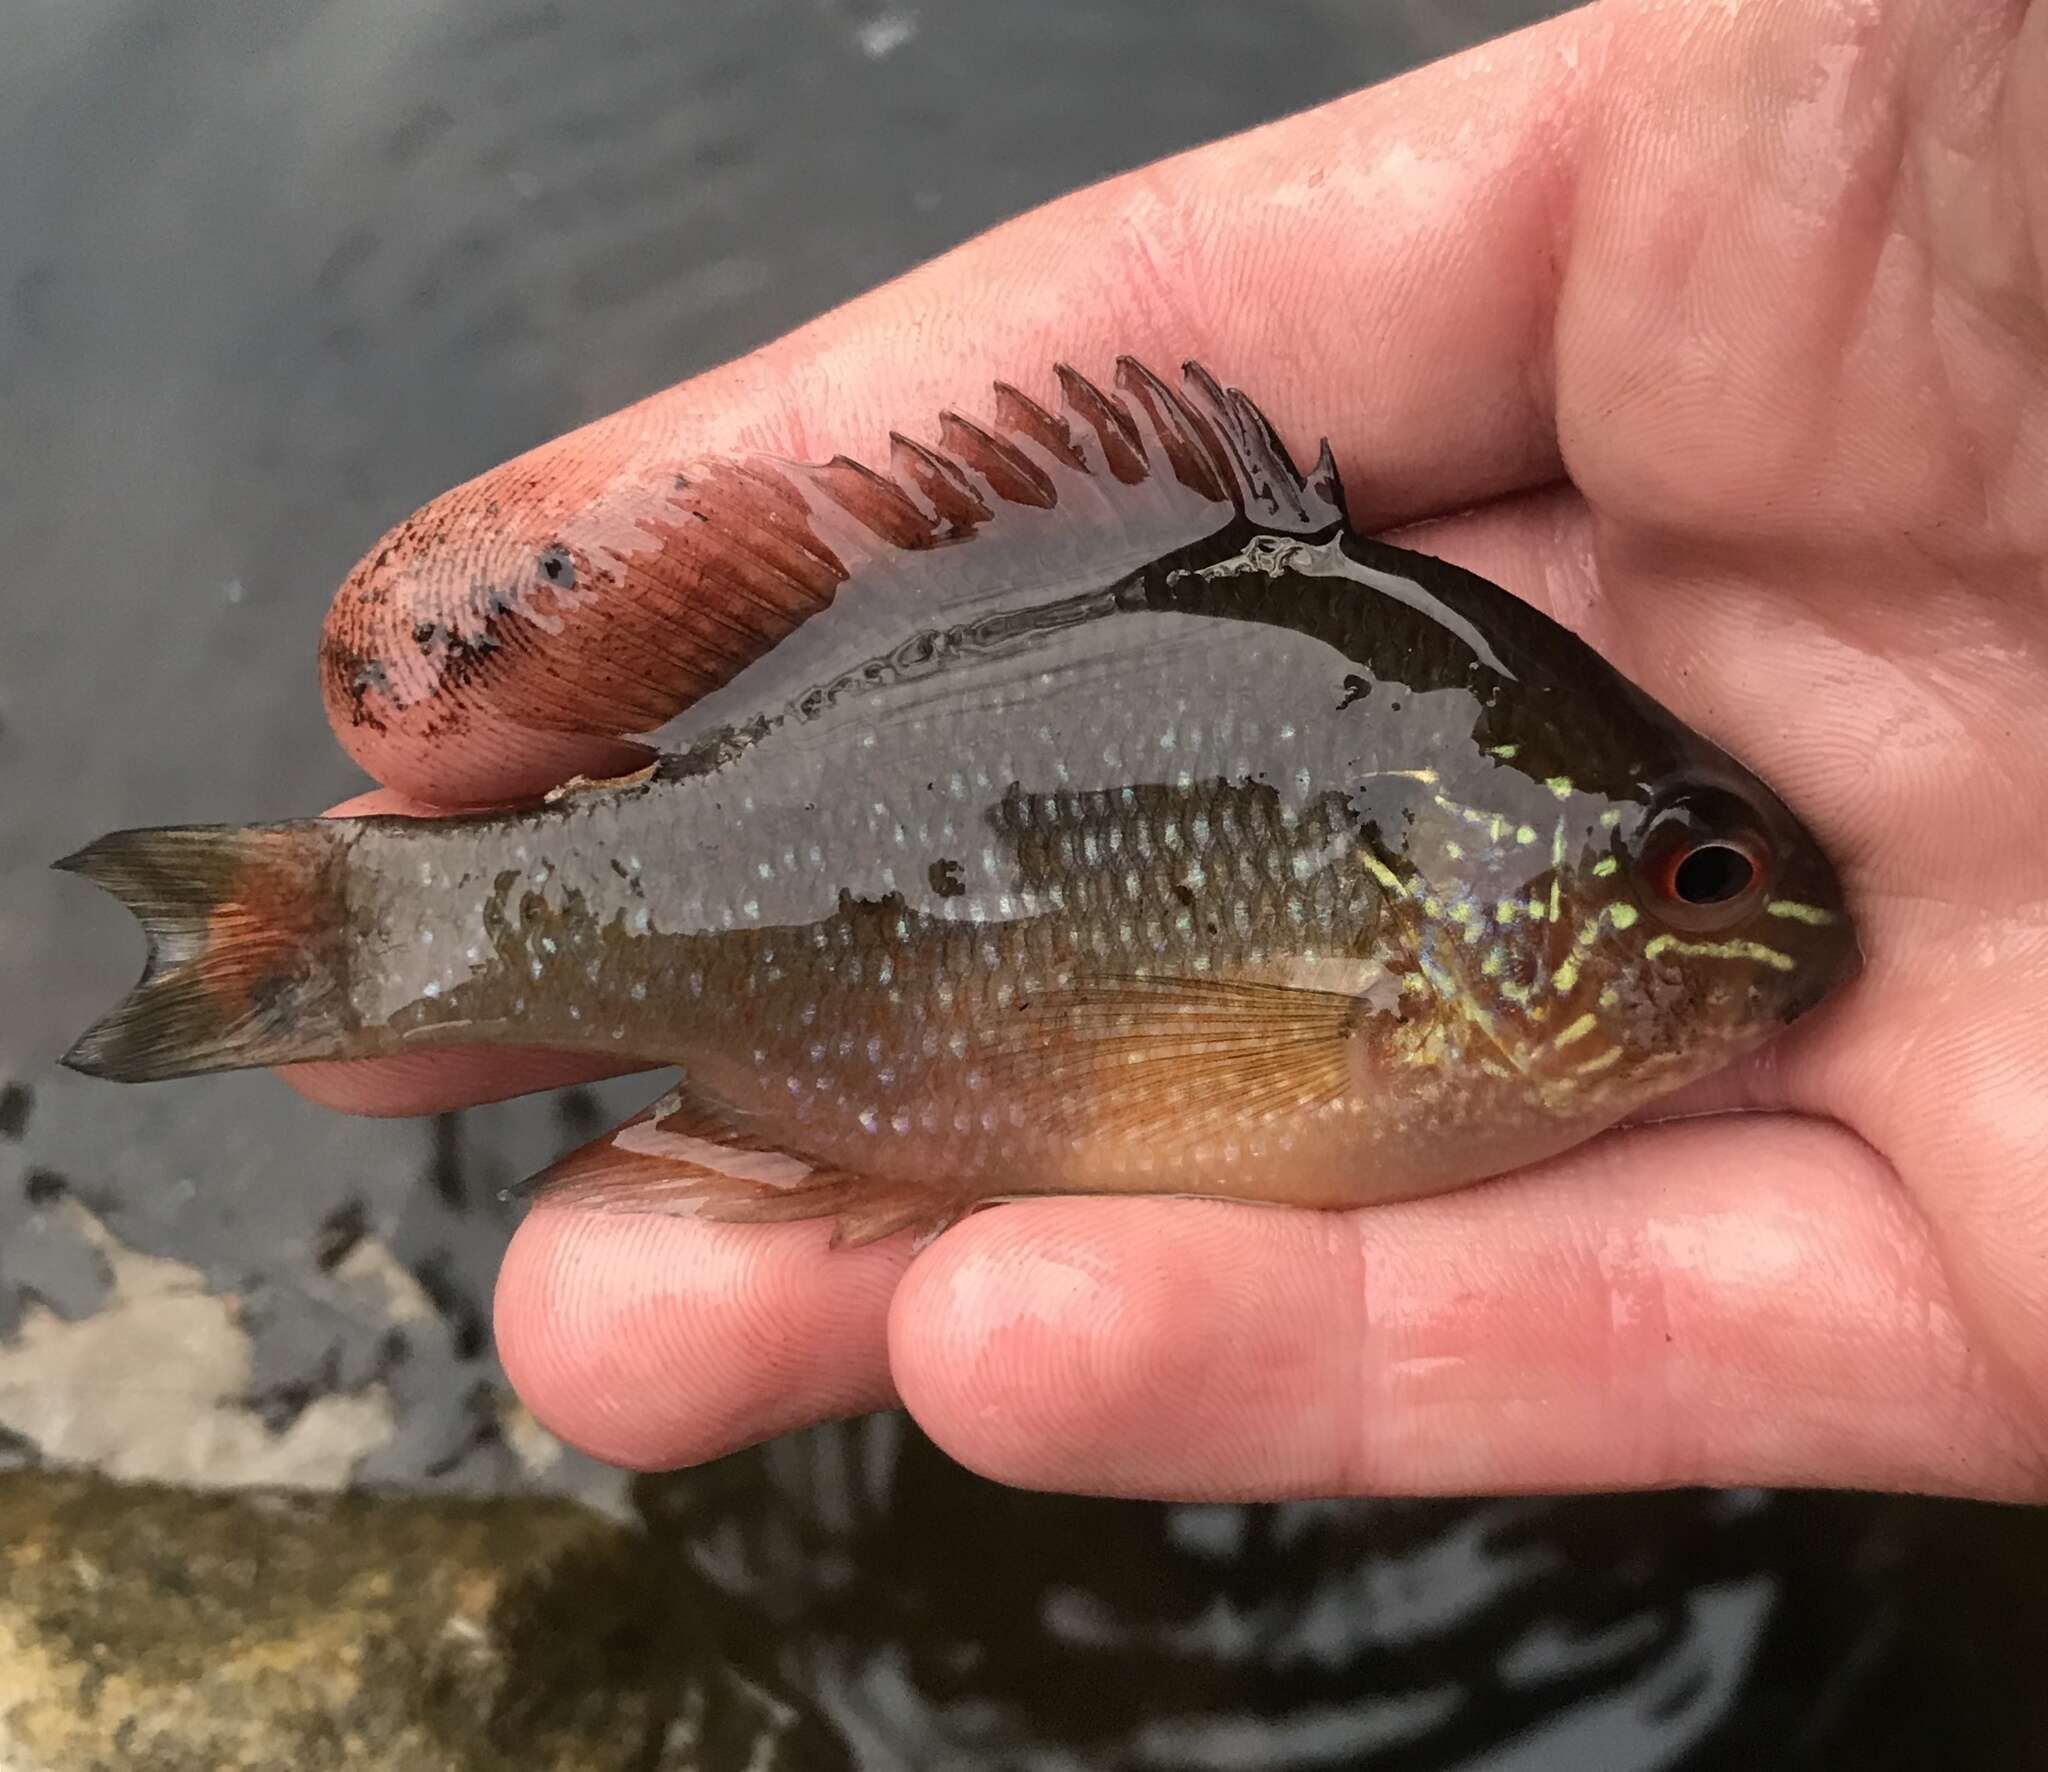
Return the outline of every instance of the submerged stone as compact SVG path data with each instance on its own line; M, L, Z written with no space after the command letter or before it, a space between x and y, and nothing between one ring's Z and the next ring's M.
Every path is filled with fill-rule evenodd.
M692 1579L636 1532L567 1502L187 1491L28 1468L0 1474L0 1766L11 1772L314 1772L345 1767L350 1772L681 1772L698 1767L831 1767L847 1763L800 1711L737 1672L717 1653Z

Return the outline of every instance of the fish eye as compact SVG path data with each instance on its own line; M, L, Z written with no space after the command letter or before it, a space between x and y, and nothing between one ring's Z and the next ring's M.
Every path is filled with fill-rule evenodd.
M1647 910L1667 924L1691 930L1714 930L1732 926L1751 914L1768 885L1772 862L1771 849L1752 813L1735 796L1716 790L1693 790L1674 796L1654 810L1636 847L1635 874Z
M1680 851L1671 867L1666 895L1692 906L1707 906L1721 903L1746 891L1757 873L1756 863L1742 845L1711 840Z

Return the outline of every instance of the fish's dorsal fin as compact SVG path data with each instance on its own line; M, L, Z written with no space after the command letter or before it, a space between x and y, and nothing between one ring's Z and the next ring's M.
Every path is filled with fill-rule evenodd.
M1200 566L1212 538L1222 559L1264 531L1285 538L1335 533L1346 514L1327 446L1304 476L1251 400L1192 363L1172 385L1127 356L1101 385L1061 363L1034 393L1004 382L927 421L917 418L828 460L801 462L738 447L682 456L654 425L599 422L456 487L388 532L336 593L322 636L322 694L345 744L372 773L427 799L496 800L511 777L548 786L572 774L624 775L662 749L694 749L712 732L741 729L917 637L1120 586L1154 563Z
M1309 475L1303 477L1262 411L1239 389L1221 387L1198 362L1184 364L1184 375L1206 403L1208 414L1223 442L1222 459L1234 477L1237 502L1262 529L1313 534L1345 519L1342 489L1327 438L1321 440L1319 455Z
M992 416L982 423L950 408L940 413L935 445L892 431L890 473L877 473L841 455L822 465L758 456L756 468L813 490L891 546L919 549L960 541L1003 519L1005 505L1049 512L1071 497L1085 509L1126 502L1119 490L1160 483L1165 499L1129 499L1134 506L1183 503L1180 492L1212 506L1230 506L1258 529L1291 534L1319 533L1345 521L1342 489L1326 439L1312 471L1303 475L1263 413L1240 389L1225 387L1198 361L1184 363L1182 389L1175 390L1134 357L1118 358L1113 392L1103 392L1065 362L1054 366L1062 395L1060 411L1049 411L1009 383L995 382Z
M1127 355L1107 391L1060 363L1056 410L999 381L986 416L942 411L932 439L892 431L882 469L840 455L818 464L765 455L700 463L676 479L667 545L680 554L674 627L663 642L676 677L670 711L684 716L659 742L690 743L722 722L739 723L891 653L906 637L1106 589L1213 536L1324 534L1345 523L1343 494L1327 443L1305 476L1254 402L1190 361L1177 389Z

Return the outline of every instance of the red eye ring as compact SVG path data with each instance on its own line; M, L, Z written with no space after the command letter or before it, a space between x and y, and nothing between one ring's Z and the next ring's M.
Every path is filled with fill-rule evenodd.
M1724 904L1748 894L1764 871L1764 859L1744 834L1735 838L1716 836L1670 843L1656 863L1651 886L1665 900L1702 910Z
M1770 844L1750 823L1711 814L1732 809L1678 802L1656 817L1640 842L1635 871L1643 907L1662 922L1687 930L1708 931L1726 928L1750 916L1769 880L1773 859Z

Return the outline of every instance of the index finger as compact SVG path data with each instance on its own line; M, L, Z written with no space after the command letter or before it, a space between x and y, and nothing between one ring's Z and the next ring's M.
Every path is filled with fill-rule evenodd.
M573 775L624 774L643 758L631 735L653 731L707 685L704 649L680 630L705 578L707 547L673 499L678 471L704 455L758 450L816 460L840 452L881 465L892 426L923 434L949 403L986 412L989 384L1002 379L1050 405L1058 360L1096 375L1123 352L1167 369L1192 356L1252 393L1302 460L1323 433L1353 465L1352 518L1363 528L1443 510L1546 481L1558 472L1549 369L1566 133L1589 58L1562 52L1589 34L1583 18L1564 18L1491 47L1483 110L1454 62L1095 187L1023 217L755 354L561 438L444 495L386 535L350 577L332 607L321 652L327 710L348 753L385 785L446 805L527 795Z

